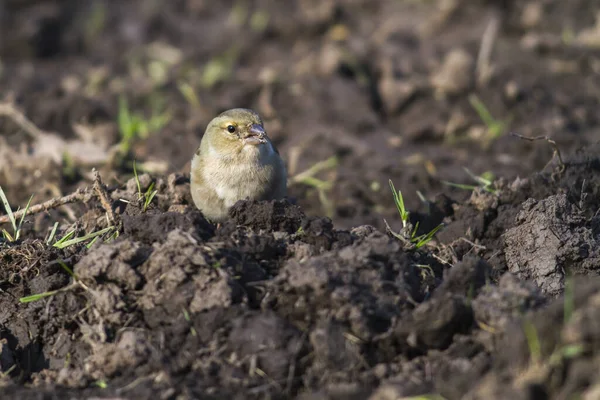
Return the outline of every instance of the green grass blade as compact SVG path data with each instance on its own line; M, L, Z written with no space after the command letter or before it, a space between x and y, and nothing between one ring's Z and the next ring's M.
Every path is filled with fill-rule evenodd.
M415 247L418 249L420 248L432 240L435 235L443 226L443 224L440 224L429 232L429 233L422 235L413 240L413 243L415 243Z
M472 171L465 167L464 169L467 174L475 181L481 185L485 187L491 186L493 182L491 180L487 179L482 175L483 176L479 176L475 175Z
M55 222L52 229L50 234L46 242L47 246L51 244L55 236L58 226L58 222Z
M127 138L131 137L130 129L131 131L131 117L128 108L127 100L124 96L120 96L119 99L118 124L119 129L122 137Z
M327 182L317 178L307 176L298 181L308 186L310 186L320 190L329 190L332 186L331 182Z
M156 195L158 191L159 190L155 190L150 194L148 202L149 204L151 203L153 199Z
M37 301L47 297L48 297L52 296L56 294L61 290L54 290L56 291L51 291L32 295L23 297L19 299L20 304L21 303L27 303Z
M4 192L2 188L0 186L0 197L3 203L5 211L6 211L13 227L15 233L17 230L17 226L15 218L12 209Z
M119 232L120 231L116 230L104 241L106 242L113 241L111 240L116 240L119 236Z
M481 100L475 94L471 94L468 99L471 105L475 110L484 124L489 128L497 123L487 108Z
M58 246L62 246L63 243L68 240L75 234L75 230L72 230L72 231L68 233L62 238L55 242L53 246L59 248L63 248Z
M158 190L154 190L153 192L149 193L147 192L145 197L146 197L145 203L144 206L144 212L145 212L151 203L156 194L157 194ZM151 188L154 186L152 183Z
M14 240L14 239L10 233L4 229L2 229L2 233L6 241L13 242Z
M32 194L29 199L24 211L23 215L22 215L20 220L18 224L15 236L16 236L15 240L17 240L19 239L21 230L25 217L26 216L32 200L34 196L33 194Z
M409 214L405 207L405 206L402 194L400 190L396 191L395 187L393 183L390 178L389 184L392 191L393 195L394 202L397 208L401 218L404 227L407 225L408 219Z
M136 122L133 115L129 112L127 99L123 96L119 96L118 126L121 137L120 146L120 151L124 154L128 152L135 137L136 133Z
M98 240L99 236L97 236L93 238L89 243L85 245L87 249L90 249L97 240Z
M72 278L77 279L77 278L72 269L68 267L64 261L60 260L58 262L59 264Z
M415 240L418 239L417 234L418 229L419 227L420 221L417 221L415 225L414 226L413 231L411 233L411 240Z
M141 190L141 186L138 175L136 166L136 162L134 159L133 164L134 177L137 185L138 191L138 196L140 199L142 195Z
M115 228L111 226L108 227L103 229L89 234L81 237L79 237L65 241L59 244L55 243L54 247L56 247L60 249L89 240L108 232Z
M477 186L473 185L464 184L460 184L447 181L441 181L442 183L452 187L455 187L460 189L469 190L473 190L477 188Z

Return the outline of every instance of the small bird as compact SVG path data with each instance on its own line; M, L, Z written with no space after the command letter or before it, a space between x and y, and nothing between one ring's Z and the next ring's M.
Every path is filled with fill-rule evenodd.
M191 165L191 192L194 203L206 218L216 223L223 222L228 216L228 211L237 201L246 199L257 200L281 199L287 195L287 172L284 163L277 150L268 137L261 118L257 113L250 109L236 108L225 111L212 120L208 125L199 147L193 157Z

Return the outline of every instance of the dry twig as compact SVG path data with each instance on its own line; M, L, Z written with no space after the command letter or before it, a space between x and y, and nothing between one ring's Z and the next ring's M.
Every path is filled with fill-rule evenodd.
M25 212L29 215L47 211L70 203L81 202L88 203L93 195L89 188L78 188L75 192L68 195L54 198L43 203L32 206L26 210L24 209L14 212L14 219L20 219ZM94 169L93 171L94 177L93 188L95 193L106 212L111 223L115 227L117 221L114 213L106 190L102 182L99 172ZM0 224L10 222L10 218L7 214L3 216L0 216Z
M51 199L43 203L32 206L27 209L27 214L34 214L47 211L61 206L66 204L78 202L85 202L89 201L89 196L87 188L80 188L75 192L65 196ZM14 218L19 220L25 212L25 208L24 209L14 212ZM0 216L0 224L10 222L9 215Z
M559 162L559 173L563 173L566 168L566 166L563 160L560 151L555 141L547 136L543 136L529 137L525 136L512 132L511 135L524 140L531 141L544 140L550 144L554 151L552 159L548 163L544 168L545 169L556 156Z
M104 208L112 225L116 227L116 217L113 211L111 203L109 200L108 194L102 182L101 177L99 173L96 169L93 169L94 180L93 187L103 208Z

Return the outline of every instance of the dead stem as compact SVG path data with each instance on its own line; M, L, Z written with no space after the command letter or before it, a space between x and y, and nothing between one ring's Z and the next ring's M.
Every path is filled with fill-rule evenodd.
M15 219L21 218L25 212L29 215L47 211L70 203L81 202L85 203L89 202L92 196L88 187L76 189L78 190L68 195L54 198L43 203L32 206L27 209L20 210L13 213ZM116 222L116 218L111 206L106 189L103 185L99 172L97 170L93 169L94 180L93 187L95 193L106 212L110 221L113 226L117 226ZM10 222L10 218L7 214L3 216L0 216L0 224Z
M559 173L563 173L566 168L566 166L563 160L560 151L555 141L547 136L528 137L512 132L511 131L511 135L524 140L531 141L544 140L550 144L554 151L552 159L545 165L544 169L548 166L554 157L558 158L560 168Z
M75 192L65 196L51 199L43 203L32 206L27 209L27 214L35 214L59 207L66 204L78 202L85 202L89 201L89 195L87 192L87 188L80 188ZM25 208L24 209L14 212L14 218L19 220L25 212ZM0 224L10 222L9 215L0 216Z
M115 215L112 208L111 203L109 200L108 194L102 182L100 174L96 169L93 169L93 173L94 179L93 187L97 195L102 206L105 210L112 225L117 226L116 216Z

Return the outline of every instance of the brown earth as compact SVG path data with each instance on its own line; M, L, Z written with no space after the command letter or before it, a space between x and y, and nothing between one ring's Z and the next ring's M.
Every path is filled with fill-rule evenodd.
M0 240L0 397L20 399L106 398L147 399L225 398L396 399L422 395L429 399L600 399L600 280L596 277L600 268L600 31L595 24L600 1L568 0L495 1L271 0L210 2L203 0L6 0L0 3L0 87L4 102L0 109L0 185L13 205L24 205L33 192L35 204L82 188L82 201L26 217L19 241ZM207 122L220 110L237 106L256 108L290 167L290 201L237 203L228 222L214 227L193 207L189 193L189 161ZM445 223L435 239L419 248L387 231L384 219L397 231L402 227L388 187L388 178L402 191L419 235ZM129 141L123 139L123 99L127 109L148 127ZM89 240L60 249L50 244L72 231L77 238L116 225L93 243ZM137 160L142 192L153 183L158 193L145 211L132 175L132 160ZM92 185L92 166L100 171L109 201L100 201ZM511 130L527 137L544 135L557 142L564 165L546 140L527 141L510 134ZM485 124L473 105L479 100L494 118ZM18 301L25 296L51 292L47 297L27 303ZM464 169L476 176L493 177L491 185L478 184ZM327 164L309 180L301 173ZM443 182L480 186L462 189ZM10 105L33 123L26 125Z

